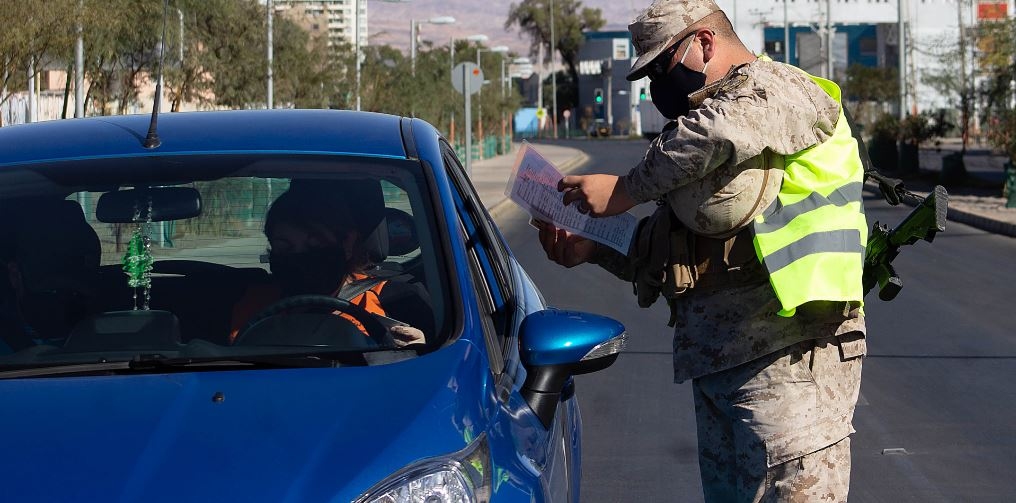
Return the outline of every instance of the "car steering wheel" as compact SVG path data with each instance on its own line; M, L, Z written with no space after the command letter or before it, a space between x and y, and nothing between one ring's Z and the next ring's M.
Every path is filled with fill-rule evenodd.
M315 309L331 311L339 311L352 317L362 325L366 331L366 335L381 348L395 348L394 339L385 326L378 321L372 314L361 307L342 299L326 295L307 294L287 297L271 305L252 317L239 333L234 344L239 344L250 330L260 322L268 318L296 309Z

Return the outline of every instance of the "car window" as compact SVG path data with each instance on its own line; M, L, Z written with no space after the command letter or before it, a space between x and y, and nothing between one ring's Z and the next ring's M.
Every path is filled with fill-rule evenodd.
M442 144L445 165L454 180L456 203L461 220L461 229L481 277L476 279L488 305L489 317L486 321L490 323L489 328L497 339L499 353L507 346L514 303L514 294L511 288L511 270L508 265L509 256L497 230L469 182L458 160L446 144Z
M156 174L144 169L130 170L123 161L71 172L64 166L25 168L34 184L0 187L1 255L20 272L1 285L3 301L0 311L0 366L6 362L28 363L41 359L51 362L132 359L143 353L164 356L272 354L314 351L363 353L381 350L406 351L411 355L439 346L448 336L448 291L437 250L434 206L419 162L336 157L277 159L175 159L176 165L215 162L219 170L177 169L169 162Z

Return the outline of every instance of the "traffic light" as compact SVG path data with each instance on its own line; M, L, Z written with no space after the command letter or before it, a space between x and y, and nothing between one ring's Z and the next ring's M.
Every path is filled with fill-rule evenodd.
M647 96L645 87L641 87L640 89L639 96L639 101L642 101L646 100Z
M594 103L598 104L602 104L603 102L603 90L600 88L596 88L594 91Z

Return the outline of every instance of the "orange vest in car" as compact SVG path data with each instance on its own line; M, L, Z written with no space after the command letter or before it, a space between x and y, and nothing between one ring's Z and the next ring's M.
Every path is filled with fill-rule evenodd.
M282 294L280 288L274 284L250 286L233 309L229 343L233 343L239 333L251 318L274 303L282 299ZM388 281L381 281L366 291L350 299L350 303L358 306L371 313L386 317L386 313L380 302L380 293ZM338 311L332 313L340 316L354 324L360 331L366 333L365 327L351 315ZM367 274L355 273L351 276L353 281L357 281L368 278ZM338 289L331 295L338 296Z

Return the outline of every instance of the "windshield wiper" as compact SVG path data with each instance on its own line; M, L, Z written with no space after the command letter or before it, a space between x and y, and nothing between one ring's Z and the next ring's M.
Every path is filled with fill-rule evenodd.
M133 359L127 362L130 370L156 370L180 368L223 367L290 368L322 368L337 366L335 361L312 354L273 355L247 355L200 357L178 357L168 358L158 354L139 354Z
M203 357L178 357L168 358L158 354L139 354L135 358L125 361L103 361L91 363L67 363L10 367L0 370L0 379L8 379L79 374L146 372L155 371L190 371L207 369L240 368L270 369L277 368L321 368L334 367L342 363L330 357L311 354L277 355L246 355Z

